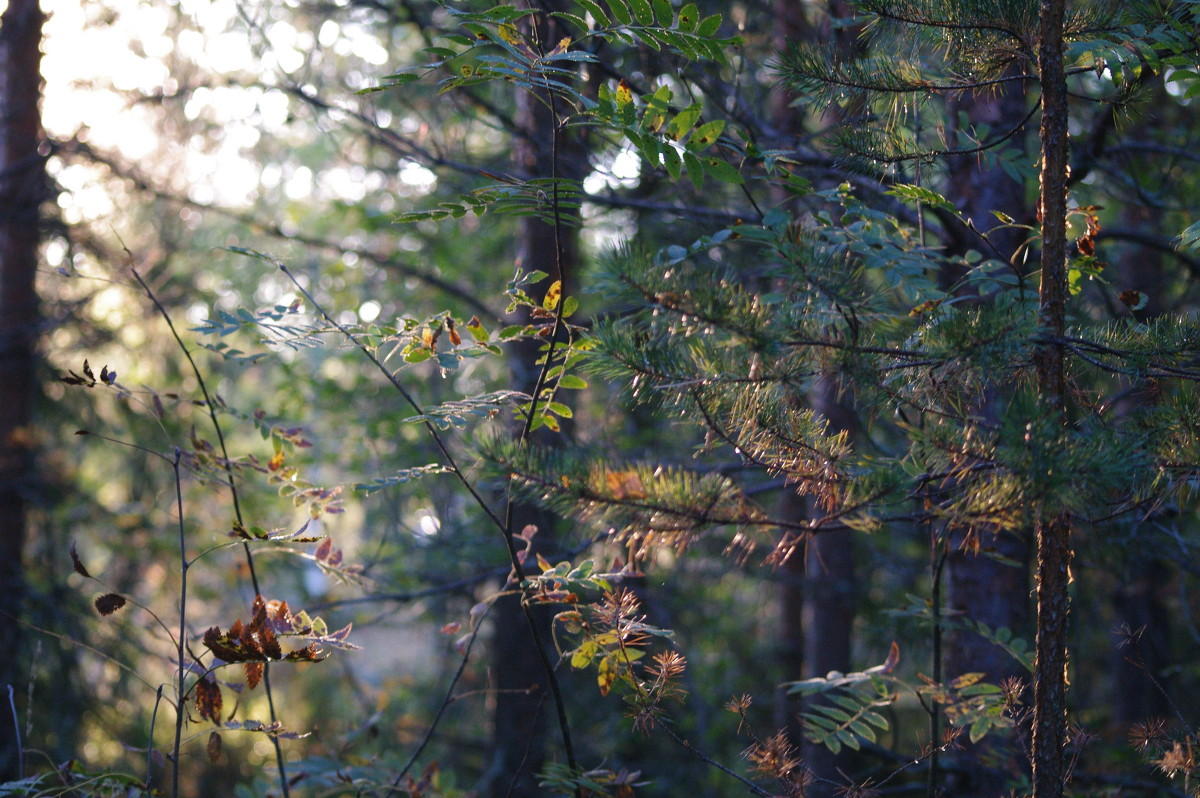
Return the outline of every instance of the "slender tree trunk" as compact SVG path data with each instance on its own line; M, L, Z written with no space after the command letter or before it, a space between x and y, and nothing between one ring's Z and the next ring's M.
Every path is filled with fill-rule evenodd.
M493 646L492 672L496 694L493 730L493 759L486 790L497 798L533 798L540 795L536 776L544 764L548 725L546 713L554 708L544 664L557 658L550 637L552 612L536 608L533 615L543 651L539 653L534 631L517 595L498 600L494 613L495 639ZM536 98L523 91L516 96L517 137L514 146L514 164L520 177L581 177L564 173L568 165L578 162L555 149L556 138L566 148L545 97ZM531 216L518 222L516 262L524 272L543 271L550 276L542 288L556 280L563 280L563 297L570 291L577 248L573 228L556 226ZM512 530L518 533L530 523L539 529L533 548L549 558L555 554L554 516L532 505L516 504L512 511ZM540 342L523 342L515 347L510 358L513 388L533 394L541 367L538 363ZM545 17L539 17L537 37L547 50L564 34L560 26ZM534 433L532 443L554 446L555 438L544 431ZM510 321L526 324L526 317Z
M852 632L859 592L856 576L852 533L841 532L816 535L806 550L806 571L803 621L805 634L804 661L808 674L823 676L834 670L846 672L852 669L851 654ZM839 771L849 772L850 753L835 755L827 748L806 741L802 750L806 766L826 784L813 789L813 796L834 795L827 785L844 781ZM834 420L835 429L846 429Z
M0 637L0 781L17 777L22 766L18 756L18 732L9 703L10 689L19 693L17 666L24 587L23 553L31 482L33 434L30 425L36 381L35 365L38 309L35 285L39 237L39 207L45 191L44 163L38 149L41 141L40 101L40 45L44 18L37 0L10 0L0 20L0 509Z
M782 578L779 589L778 667L783 681L795 680L804 677L804 581L806 564L803 552L798 550L781 565ZM806 4L792 0L774 0L772 8L775 25L774 44L781 50L791 42L813 38L813 32L806 17ZM800 136L804 112L792 104L793 96L778 90L770 99L771 122L781 136ZM799 746L803 739L803 729L800 719L802 701L780 689L776 697L775 725L786 730L791 744ZM786 489L780 500L779 510L781 518L802 521L808 516L808 503L797 493ZM772 198L777 204L788 201L788 193L776 186Z
M1031 533L997 533L987 528L963 528L949 529L949 548L943 577L947 615L966 617L995 629L1004 627L1023 637L1030 629L1029 572ZM948 253L965 255L968 249L984 249L986 254L1011 261L1025 239L1025 231L1002 229L993 211L1000 211L1020 222L1033 222L1023 182L1008 175L998 164L984 171L975 159L963 158L950 161L945 196L972 221L975 229L988 234L993 250L961 226L949 225L950 233L964 235L948 244ZM981 797L1007 794L1006 780L996 773L997 766L1015 776L1026 760L1019 746L998 742L993 735L977 745L963 744L954 756L961 766L953 784L944 787ZM1003 650L975 632L957 630L946 633L942 671L946 680L969 672L983 672L992 684L1009 677L1025 677L1026 671ZM949 103L948 116L951 120L965 119L969 125L1002 129L1026 114L1026 91L1014 82L994 92L964 95ZM984 406L976 409L984 417L996 416L995 405L1003 399L998 385L984 397ZM962 275L942 275L946 287ZM1016 567L1002 562L988 553L1020 564ZM993 767L982 768L985 758ZM940 774L935 774L934 783L940 783Z
M1061 798L1065 781L1067 632L1071 551L1070 520L1055 507L1043 507L1036 528L1037 556L1037 623L1033 745L1034 798ZM1059 338L1065 329L1066 281L1066 201L1068 150L1067 134L1068 104L1062 52L1065 0L1042 0L1040 5L1038 61L1042 94L1042 119L1040 133L1042 159L1040 204L1042 249L1039 322L1046 335ZM1036 357L1036 374L1039 390L1048 409L1065 416L1066 402L1065 356L1062 346L1051 340L1042 343Z
M851 671L852 636L860 588L855 570L854 535L848 532L816 535L806 548L803 602L804 668L808 676L824 676L832 670ZM851 771L852 752L845 750L839 755L832 754L827 747L805 741L801 750L805 763L820 780L809 793L814 796L835 795L830 785L845 782L843 774ZM811 407L830 423L830 432L848 431L852 436L857 426L850 396L838 397L838 388L832 380L823 380L815 385L809 399ZM848 59L859 55L858 30L841 27L818 34L832 38L839 54ZM853 17L853 10L848 0L828 0L829 19ZM812 506L810 513L819 515L820 510Z
M1123 551L1116 584L1112 585L1111 604L1120 630L1114 635L1113 666L1109 674L1112 680L1114 732L1126 735L1133 724L1170 713L1169 702L1148 678L1163 679L1163 671L1168 667L1171 644L1172 595L1176 567L1161 549L1131 541L1127 550ZM1144 293L1148 302L1137 315L1139 319L1152 319L1166 312L1162 288L1169 283L1161 252L1140 247L1129 247L1114 265L1118 270L1114 284ZM1153 390L1147 381L1134 393L1116 404L1110 412L1122 420L1153 403ZM1160 227L1161 213L1144 208L1122 208L1120 215L1123 225L1131 229L1154 230ZM1167 506L1138 522L1150 528L1159 528L1164 535L1180 534L1177 507ZM1162 82L1155 80L1152 104L1170 107ZM1126 133L1134 140L1140 132L1149 136L1147 121L1143 119L1139 127ZM1112 534L1130 536L1129 528L1116 528Z

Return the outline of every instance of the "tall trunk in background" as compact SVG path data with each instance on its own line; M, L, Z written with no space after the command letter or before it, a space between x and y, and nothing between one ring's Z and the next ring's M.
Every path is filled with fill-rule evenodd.
M1062 798L1067 777L1065 751L1067 735L1067 634L1070 603L1071 521L1058 507L1041 507L1036 525L1037 563L1037 624L1032 745L1034 798ZM1042 95L1041 146L1041 280L1039 288L1039 324L1051 337L1060 337L1064 334L1067 293L1066 247L1066 214L1068 146L1068 103L1063 51L1065 0L1041 0L1039 15L1038 63ZM1035 356L1035 378L1045 411L1060 415L1066 423L1067 380L1064 348L1052 339L1041 344Z
M21 768L18 752L18 734L9 702L10 690L18 693L18 632L24 594L23 554L32 470L33 437L31 422L36 380L35 366L38 308L35 286L39 237L39 207L45 191L44 164L38 149L41 141L40 98L40 45L44 18L37 0L10 0L0 20L0 766L0 781L17 778Z
M852 670L852 634L860 586L856 577L853 533L837 532L814 536L805 548L802 606L804 676L823 676L834 670L845 672ZM845 749L836 757L824 746L804 741L801 748L805 764L819 780L810 791L810 795L818 797L835 794L831 785L845 783L844 773L852 773L851 752ZM846 430L853 436L856 427L852 397L838 395L838 387L832 378L815 383L807 402L818 415L828 421L830 434ZM839 55L848 59L857 56L858 30L846 28L826 29L819 32L811 31L807 34L832 38ZM844 19L854 15L848 0L828 0L828 19ZM820 509L812 505L808 509L809 515L820 515Z
M1168 555L1158 547L1145 545L1129 528L1112 530L1127 541L1110 598L1116 622L1112 666L1113 718L1117 733L1127 733L1135 723L1170 714L1171 708L1164 694L1151 682L1150 676L1169 686L1170 681L1163 675L1170 662L1172 605L1177 568ZM1132 244L1113 265L1116 276L1114 283L1124 289L1140 291L1148 298L1145 306L1136 315L1139 320L1161 318L1167 311L1162 289L1171 283L1160 251ZM1180 534L1177 506L1166 506L1137 521L1137 525L1168 537ZM1161 213L1150 208L1121 208L1121 225L1127 229L1152 231L1161 227ZM1141 411L1154 402L1154 388L1147 380L1139 389L1117 403L1110 412L1119 418ZM1152 107L1171 107L1159 98L1166 93L1160 80L1156 81ZM1132 140L1137 138L1138 128L1125 132Z
M1026 533L995 533L988 529L951 529L944 575L945 616L970 618L993 629L1008 628L1018 637L1026 637L1030 629L1030 536ZM987 255L1011 261L1027 236L1024 230L1001 230L993 211L1001 211L1019 222L1033 224L1033 210L1027 204L1023 182L1013 178L998 165L982 170L974 157L950 161L945 194L979 231L988 232L994 251L956 223L950 225L953 234L964 234L961 240L951 240L950 254L963 254L971 247ZM946 634L942 672L947 680L971 672L984 672L988 682L997 683L1008 677L1027 677L1027 672L1010 655L975 632L957 630ZM966 745L957 756L963 766L952 789L977 796L1008 795L1003 778L993 768L1011 772L1022 767L1023 756L1019 745L1005 745L992 736L978 746ZM963 96L949 103L947 117L974 126L986 125L993 130L1005 130L1026 114L1026 93L1015 81L997 91ZM985 418L993 417L1000 387L994 385L983 406L975 410ZM962 275L943 275L947 286ZM993 770L979 767L985 758ZM1021 146L1020 135L1009 146Z
M1113 574L1111 605L1116 624L1113 637L1112 668L1107 675L1111 680L1114 732L1125 735L1135 723L1171 715L1171 703L1150 677L1170 691L1172 682L1165 673L1170 663L1172 612L1179 570L1170 553L1159 546L1146 545L1142 530L1169 539L1181 534L1179 508L1172 503L1136 520L1132 528L1125 526L1113 529L1110 534L1125 541ZM1108 269L1113 286L1143 293L1147 299L1145 306L1131 314L1139 321L1149 321L1181 313L1170 287L1174 285L1163 251L1136 240L1143 233L1149 241L1169 239L1161 210L1153 206L1128 204L1118 208L1114 236L1118 243L1124 235L1134 234L1133 241L1116 244L1118 254ZM1150 140L1153 131L1188 126L1192 112L1173 100L1160 76L1142 79L1149 95L1140 104L1146 110L1118 130L1124 141ZM1147 410L1161 398L1153 380L1145 380L1113 403L1107 414L1122 419ZM1101 156L1116 128L1114 111L1106 111L1092 126L1081 161ZM1106 241L1101 257L1109 261L1115 252ZM1129 170L1142 165L1135 161L1125 166ZM1080 173L1072 169L1073 183ZM1103 229L1097 239L1106 238Z
M496 798L532 798L541 794L536 777L544 763L550 714L554 708L547 675L525 612L515 594L498 600L493 615L495 627L491 667L495 697L492 761L487 777L486 792ZM515 169L520 178L547 178L558 172L560 177L582 177L568 172L578 160L560 156L557 168L553 160L557 124L544 100L522 91L516 95L516 124L518 129L514 144ZM519 221L516 242L516 263L523 272L542 271L550 276L534 290L543 290L554 280L562 280L564 298L575 284L572 267L578 258L574 227L562 227L558 230L545 220L528 216ZM517 503L512 510L512 530L517 533L530 524L540 531L534 539L534 549L553 561L557 545L554 536L555 516L533 505ZM511 388L533 394L541 367L537 363L541 342L522 341L510 351ZM553 663L558 658L551 641L551 611L535 607L534 615L545 656ZM546 51L566 33L552 20L541 16L529 18L538 24L536 35ZM556 436L543 429L531 435L533 444L555 445ZM510 323L526 323L527 317L509 319Z
M805 562L803 550L799 549L780 566L779 615L777 654L781 681L797 680L805 677L803 609ZM775 22L774 44L781 52L790 42L812 38L813 32L806 15L807 4L790 0L773 0L772 11ZM771 122L781 140L791 142L798 138L803 129L804 111L792 104L793 96L781 90L771 95L770 104ZM776 698L775 726L786 730L792 745L800 745L804 737L800 717L802 703L798 697L788 696L782 688ZM781 518L798 521L807 518L808 508L804 498L794 491L785 489L780 500L779 512ZM773 202L780 203L788 201L787 193L776 186Z

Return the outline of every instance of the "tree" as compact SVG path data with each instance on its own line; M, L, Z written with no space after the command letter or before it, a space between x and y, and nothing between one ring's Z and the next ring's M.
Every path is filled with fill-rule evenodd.
M38 300L35 287L41 221L40 208L46 194L40 113L40 47L43 16L37 0L13 0L0 18L0 366L5 376L0 382L0 405L5 409L0 424L0 503L5 509L0 516L0 615L6 620L0 626L0 647L6 654L0 667L0 689L7 692L6 701L14 708L13 693L19 689L20 638L17 620L22 617L25 588L24 553L29 511L35 503L33 407L37 391ZM0 725L0 779L11 779L22 774L18 728L13 715L7 713Z

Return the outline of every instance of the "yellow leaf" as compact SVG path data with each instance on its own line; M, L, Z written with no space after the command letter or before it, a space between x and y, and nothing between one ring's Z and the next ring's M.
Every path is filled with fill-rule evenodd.
M561 280L556 280L550 286L546 293L543 303L543 307L547 310L554 310L557 306L561 298L562 290L562 285Z
M499 27L498 32L501 38L506 42L512 45L520 44L522 40L518 29L513 24L504 24Z
M539 552L536 556L537 562L542 572L551 571L553 567Z
M959 690L965 687L970 686L979 682L984 678L985 674L981 672L972 672L960 676L954 679L950 685L954 689Z
M593 660L597 651L597 647L594 642L589 640L584 642L572 655L571 662L572 667L576 669L581 669L587 667Z
M600 661L597 678L599 689L602 696L606 696L610 690L618 675L611 656L607 656Z
M616 99L618 107L626 106L632 103L632 92L629 86L625 80L622 78L618 85L616 95Z

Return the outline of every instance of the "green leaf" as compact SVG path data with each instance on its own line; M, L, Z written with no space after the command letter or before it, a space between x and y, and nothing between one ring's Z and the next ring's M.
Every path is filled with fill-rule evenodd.
M573 418L573 412L569 406L558 402L549 402L546 406L546 410L563 418Z
M1200 248L1200 220L1185 229L1178 237L1176 243L1177 247L1183 249L1195 249Z
M574 0L589 15L594 19L598 27L604 28L609 26L610 22L608 17L604 12L599 4L596 0Z
M557 386L562 389L584 389L588 387L588 383L583 379L575 375L568 374L563 376Z
M663 162L666 170L672 179L677 180L681 177L683 163L682 158L678 150L670 144L667 144L661 148L663 157Z
M882 730L887 730L889 727L889 721L882 715L873 711L865 711L861 716L864 721L873 725Z
M606 0L613 16L620 25L628 25L632 23L633 17L628 6L624 0Z
M682 157L688 176L694 187L697 191L701 190L703 186L705 172L703 164L696 156L689 152L684 152Z
M849 729L857 736L870 742L876 742L876 733L871 727L860 721L856 720L849 723Z
M968 735L971 743L977 743L985 737L992 727L992 721L988 716L984 715L977 718L970 726Z
M928 205L928 206L944 210L956 217L962 216L957 207L943 196L931 190L921 186L906 184L900 184L885 192L889 195Z
M693 104L682 110L668 123L665 134L669 138L676 141L681 140L692 128L701 115L702 109L699 104Z
M566 12L553 12L551 16L563 19L571 23L580 29L580 31L585 33L591 30L591 27L586 20L574 14ZM579 52L566 52L545 58L544 61L563 60L594 60L591 54Z
M705 18L700 22L695 31L698 36L705 37L711 37L717 32L722 22L722 16L718 13Z
M697 127L685 146L693 152L705 150L717 141L724 129L726 124L724 120L714 120Z
M741 185L744 181L742 174L731 164L719 158L708 158L704 160L704 169L706 174L710 175L719 181L732 184Z
M841 723L846 723L852 719L852 715L839 708L830 706L818 706L816 710Z
M674 10L669 0L653 0L653 5L658 24L664 26L668 26L672 23L674 16Z
M688 3L681 8L678 19L678 30L689 33L696 31L700 20L699 10L695 3Z
M649 0L630 0L630 4L637 19L638 23L644 26L654 25L655 17L653 9Z

